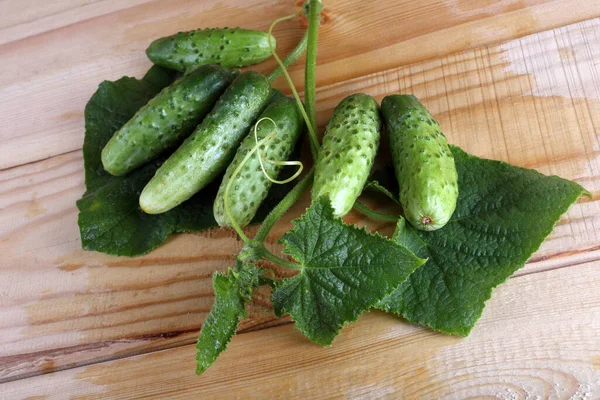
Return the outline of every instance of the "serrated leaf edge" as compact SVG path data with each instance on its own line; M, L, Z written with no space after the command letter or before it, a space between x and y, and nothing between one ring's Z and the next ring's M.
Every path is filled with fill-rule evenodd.
M494 291L497 287L507 282L516 272L525 267L528 261L534 253L538 251L547 238L552 232L562 217L574 203L575 204L582 195L586 195L587 190L578 184L580 191L569 203L565 205L564 209L559 209L559 215L552 225L544 235L544 239L539 244L528 256L526 261L515 268L511 274L506 279L492 287L488 291L482 307L479 312L473 315L475 323L471 326L465 326L463 330L445 330L426 322L421 319L409 319L401 313L386 309L386 307L378 307L377 309L390 313L402 318L410 323L424 326L438 332L463 337L467 337L483 314L488 302L491 298ZM459 148L462 151L467 155L474 158L482 160L482 159L465 152ZM514 167L510 164L495 160L489 161L496 161ZM429 243L425 242L425 246L429 247ZM453 223L457 220L452 220L448 223ZM396 232L394 232L393 238L396 238ZM450 146L454 148L456 146Z
M237 335L238 328L240 323L243 318L247 317L247 313L244 309L243 313L236 318L234 331L231 337L230 337L225 341L223 350L217 355L217 359L220 354L226 351L233 338ZM199 351L200 349L199 344L201 333L196 342L195 349L197 349L195 358L196 360L196 375L202 375L212 364L212 363L205 368L200 367L199 360ZM217 276L220 275L228 278L232 274L237 274L237 272L231 268L228 268L227 274L223 274L216 270L213 274L213 291L214 289L214 282ZM248 302L251 300L251 296L248 298L239 293L239 287L237 295L242 299L244 308ZM254 268L258 269L258 274L262 274L262 269L254 264L248 262L243 265L249 268ZM260 282L257 283L259 284L252 289L256 289L259 285L260 287ZM236 281L240 278L236 275ZM234 286L238 282L233 282Z
M321 341L311 338L307 332L299 326L298 322L291 313L284 308L280 310L275 309L276 316L280 318L283 314L287 313L294 322L294 328L300 331L306 337L313 342L321 345L325 347L330 347L343 328L348 324L354 322L365 312L375 307L376 302L373 306L355 310L353 318L338 325L332 338L331 341ZM292 251L288 251L286 236L296 232L297 225L312 208L322 203L326 207L333 217L333 209L330 201L326 196L322 196L311 204L300 218L292 221L293 228L284 234L277 242L285 247L281 252L291 256L296 260L304 265L300 257ZM356 231L366 233L372 236L386 240L403 249L414 256L420 263L414 267L409 275L407 275L406 279L393 288L383 296L379 301L386 297L398 288L402 284L406 281L414 271L426 263L427 260L416 256L412 251L388 238L383 236L377 232L372 233L362 227L358 227L354 225L346 224L341 218L332 218L341 224ZM274 292L274 294L278 287L288 280L298 277L304 271L301 267L300 273L288 278L282 280L277 283Z

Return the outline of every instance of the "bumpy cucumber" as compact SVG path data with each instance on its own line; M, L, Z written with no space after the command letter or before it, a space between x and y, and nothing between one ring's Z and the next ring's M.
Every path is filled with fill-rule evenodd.
M458 195L457 173L453 156L449 148L447 141L438 124L424 106L413 95L393 95L383 98L382 109L394 165L400 188L400 199L406 218L417 229L431 231L443 227L450 219L455 209Z
M232 29L225 28L223 29L207 29L184 32L158 39L151 43L146 52L149 59L156 64L164 67L183 71L207 64L218 64L226 68L248 66L262 62L271 56L269 45L270 36L275 48L276 42L274 37L265 32L238 28Z
M303 130L304 122L294 99L283 97L271 102L258 119L271 118L275 123L265 120L260 123L257 130L257 136L259 141L274 131L276 136L267 142L251 155L231 184L229 194L228 205L230 213L239 226L246 226L252 221L260 205L266 197L272 184L264 175L260 165L257 152L264 153L263 164L269 176L276 179L281 167L265 161L264 159L282 161L287 160ZM215 200L213 209L215 219L220 226L231 226L231 222L225 211L225 195L226 189L234 172L246 156L257 145L253 126L250 131L238 149L232 162L227 169Z
M177 144L190 134L216 103L219 97L233 80L234 74L216 65L206 65L183 77L164 89L145 106L138 111L127 123L116 132L103 149L101 157L104 168L112 175L121 176L154 158L167 149Z
M269 82L264 76L256 72L248 71L238 76L220 98L214 108L196 129L172 155L166 160L143 190L139 200L141 208L148 214L158 214L170 210L199 191L223 172L233 157L238 146L250 127L264 108L272 94Z
M329 196L335 215L341 217L351 210L356 200L364 187L372 166L379 146L381 129L381 120L377 103L371 96L359 93L346 97L335 109L332 117L327 126L315 171L315 177L312 192L313 200L325 195Z

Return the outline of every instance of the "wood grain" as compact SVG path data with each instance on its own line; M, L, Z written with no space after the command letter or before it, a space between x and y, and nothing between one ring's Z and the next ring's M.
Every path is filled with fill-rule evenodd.
M37 35L104 15L149 2L154 0L130 0L126 1L112 0L63 0L57 1L21 0L17 2L10 0L0 0L0 13L3 17L0 23L0 45Z
M324 348L310 343L290 325L236 336L227 351L201 378L194 375L194 346L188 346L51 374L6 384L4 394L13 399L41 396L49 400L71 396L83 399L106 398L132 399L145 398L183 399L188 398L340 398L466 399L470 398L531 399L593 399L600 393L600 309L600 262L514 278L497 290L475 331L465 340L425 330L380 312L371 312L345 328L332 347Z
M99 1L71 0L63 3L26 1L36 4L36 11L24 13L15 10L25 6L20 2L6 0L0 4L10 17L0 28L0 57L3 61L0 77L0 169L40 160L81 148L84 105L103 79L115 79L123 75L140 76L150 65L143 52L152 39L178 31L208 26L239 25L265 30L273 19L296 11L301 2L286 0L233 2L184 0L154 1L146 0L124 1L110 0ZM407 0L393 2L383 1L338 0L327 3L320 41L318 85L322 86L403 65L572 23L600 15L600 0L511 0L477 2L469 0L424 0L417 3ZM305 25L305 18L299 18L276 29L280 52L285 55L299 40ZM300 62L291 71L298 85L302 85L302 66ZM266 62L257 68L262 71L272 70L274 62Z
M84 191L81 152L75 151L0 172L0 305L0 382L50 371L192 343L212 303L210 277L214 270L225 270L232 262L232 255L240 249L241 243L231 232L216 230L196 235L177 235L150 255L132 259L112 257L80 250L75 202ZM450 141L479 156L497 159L575 180L597 195L600 191L600 144L598 134L600 123L600 86L598 70L600 63L600 18L498 44L486 46L321 87L318 92L319 123L323 125L338 102L349 93L362 91L380 98L386 93L411 92L422 98L439 120ZM518 276L599 260L600 202L583 198L558 224L554 232ZM268 307L268 292L258 295L242 328L248 330L277 324ZM305 197L269 236L270 247L289 226L289 221L300 214L309 201ZM368 221L353 212L347 220L389 234L393 227ZM382 209L389 207L383 203L370 203ZM569 268L575 276L578 268Z

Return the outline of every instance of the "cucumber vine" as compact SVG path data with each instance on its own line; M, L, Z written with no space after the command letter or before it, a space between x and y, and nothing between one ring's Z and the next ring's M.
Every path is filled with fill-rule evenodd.
M294 51L283 62L278 56L271 41L269 42L273 56L279 65L269 76L269 80L273 80L281 74L285 76L302 115L308 128L312 154L315 161L318 156L319 145L316 133L316 104L308 105L315 102L316 74L316 51L318 35L320 13L322 9L322 0L309 0L304 11L308 10L309 26L305 35ZM268 179L277 184L284 184L298 177L302 173L303 165L300 161L281 162L281 165L298 165L300 169L291 177L282 181L276 181L267 174L264 168L260 150L262 146L274 137L274 131L259 141L257 134L257 126L266 119L261 119L254 125L255 146L245 157L235 171L227 186L225 193L225 210L234 229L246 245L236 259L243 261L256 261L261 258L292 269L298 269L299 265L286 260L273 254L264 247L264 242L268 234L277 221L292 207L311 184L314 177L314 167L306 175L284 198L269 214L260 227L254 239L249 238L234 219L229 210L229 191L234 177L238 175L251 156L258 151L258 157L263 173ZM287 67L301 55L307 45L305 94L306 110L287 71ZM277 19L271 25L269 29L270 36L275 25L299 15L302 11Z

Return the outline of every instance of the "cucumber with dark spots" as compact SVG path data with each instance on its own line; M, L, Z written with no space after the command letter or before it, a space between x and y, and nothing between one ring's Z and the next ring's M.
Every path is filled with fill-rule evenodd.
M178 144L187 137L208 113L233 79L234 73L215 65L206 65L181 78L163 90L143 107L122 127L111 138L102 151L101 157L103 165L106 171L115 176L122 176L145 163L153 159L166 150Z
M257 72L249 71L238 76L220 98L214 108L196 129L172 155L166 160L143 190L139 200L142 210L150 214L158 214L168 211L188 199L207 185L223 172L233 157L239 144L268 102L272 94L268 79Z
M346 97L335 109L332 117L327 126L322 145L316 165L312 196L313 201L322 196L328 196L336 216L341 217L350 211L361 192L367 180L379 146L381 131L381 120L377 103L371 96L359 93Z
M458 196L457 172L453 156L446 139L439 126L427 109L413 95L392 95L384 98L382 102L382 110L391 152L400 190L400 200L407 220L417 229L431 231L443 227L450 219L455 209Z
M146 51L148 58L157 65L183 72L206 64L218 64L226 68L237 67L244 67L256 64L268 59L271 55L269 44L270 37L275 48L276 42L274 37L265 32L238 28L232 29L226 28L222 29L202 29L180 33L155 40Z
M274 131L276 136L251 155L231 184L229 192L228 205L230 213L239 226L243 227L250 224L261 204L266 197L273 183L265 177L260 166L257 151L264 152L263 164L269 176L276 179L282 167L265 161L265 159L271 160L284 161L288 159L305 126L304 121L294 99L276 96L275 100L270 103L257 120L270 117L276 125L267 120L262 121L257 129L258 142ZM232 162L227 169L215 200L213 209L215 219L220 226L231 226L231 221L225 210L225 192L233 174L247 155L256 145L254 125L238 149Z

